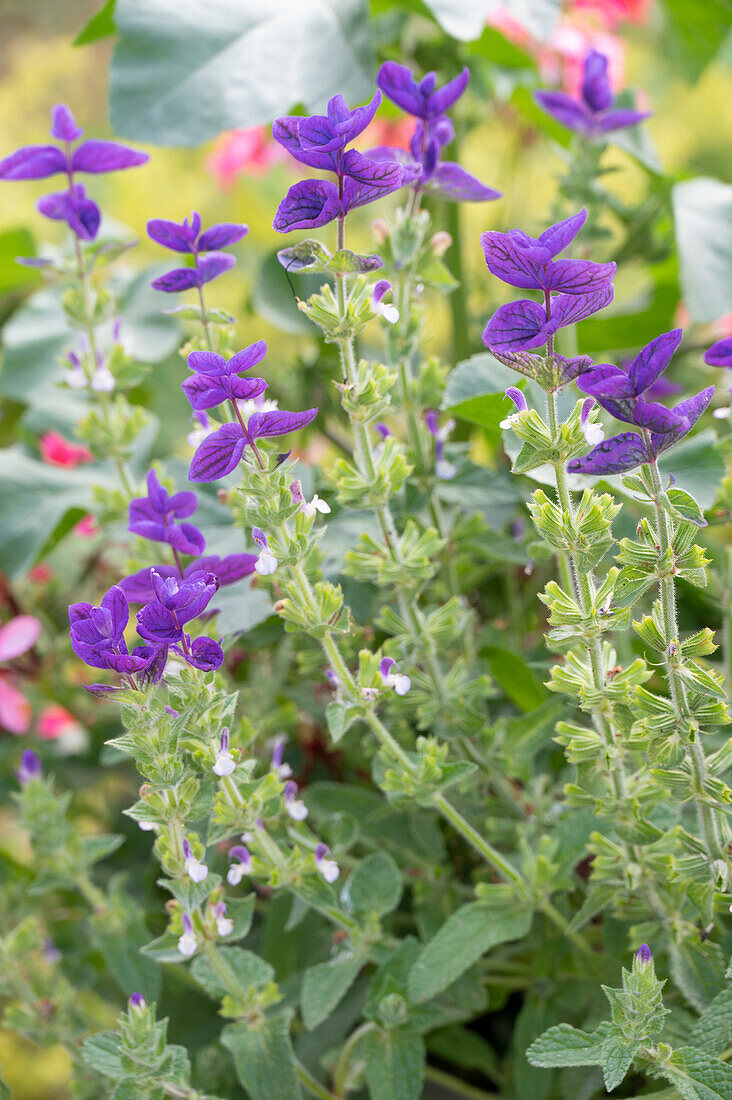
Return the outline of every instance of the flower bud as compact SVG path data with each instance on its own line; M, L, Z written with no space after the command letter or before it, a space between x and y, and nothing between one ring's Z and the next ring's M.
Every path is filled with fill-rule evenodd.
M453 240L452 236L446 231L438 231L432 237L430 241L430 245L434 256L438 258L444 255L447 250L452 246Z

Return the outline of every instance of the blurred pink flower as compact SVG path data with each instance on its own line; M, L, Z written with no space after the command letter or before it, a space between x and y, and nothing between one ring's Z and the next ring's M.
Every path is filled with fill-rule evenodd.
M727 313L717 320L714 324L714 333L720 338L732 336L732 313Z
M76 728L78 724L72 714L61 705L57 703L52 703L44 706L38 717L37 724L37 731L40 737L47 740L54 740L66 732L72 727Z
M44 584L50 581L53 576L53 570L44 562L39 562L29 570L28 577L31 582L38 584Z
M268 128L263 126L245 130L233 130L220 135L216 140L211 152L204 162L204 167L212 175L223 190L231 190L238 176L246 173L250 175L261 175L274 163L284 160L286 156L285 151L271 139Z
M624 80L625 47L623 42L613 35L593 30L579 23L562 22L554 30L547 45L541 47L537 55L538 66L542 79L558 84L567 92L577 97L581 94L584 60L591 49L597 50L608 58L608 72L611 88L615 93L622 88Z
M99 528L96 523L94 516L89 513L77 523L73 529L72 534L80 538L89 538L93 537L99 533Z
M27 732L30 724L32 709L27 699L12 683L10 673L3 671L0 675L0 726L13 734L19 735ZM10 661L23 654L33 646L40 635L42 627L39 619L29 615L18 615L0 628L0 662Z
M650 15L652 0L574 0L573 9L578 12L586 12L596 17L603 26L610 30L614 30L622 23L626 22L640 24L645 24L648 20Z
M42 460L48 464L65 468L73 468L79 465L93 460L92 454L88 448L80 444L76 444L68 440L57 431L49 431L40 438L40 449Z
M414 121L411 117L391 118L375 118L360 137L357 143L357 147L366 149L381 145L407 149L414 130Z
M573 95L580 95L584 59L591 48L607 55L609 62L609 77L613 92L622 89L624 78L624 42L606 30L612 25L601 19L588 18L586 14L592 9L626 7L630 9L647 5L647 0L608 0L604 6L602 0L581 0L568 15L554 28L548 42L543 43L533 38L529 30L505 9L497 8L488 21L508 39L535 56L542 81L554 84Z

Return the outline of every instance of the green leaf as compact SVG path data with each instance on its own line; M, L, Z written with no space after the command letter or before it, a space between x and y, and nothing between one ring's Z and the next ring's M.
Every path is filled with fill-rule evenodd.
M682 487L695 499L702 511L707 511L713 505L719 484L724 474L724 461L716 444L717 440L713 429L709 428L688 437L666 453L660 456L659 465L664 474L673 474L678 488Z
M610 1025L606 1024L592 1033L586 1033L565 1023L551 1028L533 1042L527 1051L527 1058L532 1065L547 1068L555 1068L569 1066L578 1066L601 1065L604 1055L604 1044Z
M419 1100L422 1094L423 1072L425 1057L424 1041L420 1036L399 1031L378 1030L368 1034L361 1045L360 1050L365 1058L366 1066L366 1077L371 1100Z
M140 992L150 1001L157 1000L160 994L162 977L160 967L140 952L148 941L149 935L142 910L132 907L131 899L127 898L127 912L125 916L124 934L120 934L119 928L109 927L103 916L92 919L92 943L102 956L122 992L128 997L134 992Z
M362 959L355 955L351 954L315 966L306 971L303 981L301 1000L303 1021L307 1030L312 1030L325 1020L337 1006L355 981L362 964Z
M443 408L448 409L458 416L498 434L500 421L514 408L505 397L505 389L510 386L521 386L522 380L518 374L499 362L489 353L485 351L459 363L449 377L443 401Z
M699 1012L703 1012L724 987L723 978L724 964L719 946L710 942L702 943L687 939L679 943L671 943L670 954L671 971L675 982L685 997Z
M602 1064L605 1085L608 1092L616 1088L624 1079L641 1045L640 1042L626 1039L620 1034L611 1033L606 1040Z
M714 1059L708 1054L690 1047L684 1047L675 1051L657 1072L673 1084L685 1100L732 1100L732 1066Z
M25 290L39 282L39 270L16 263L18 257L32 257L37 253L32 235L25 229L19 228L6 230L0 234L0 295L19 290Z
M727 1047L732 1036L732 989L725 988L708 1004L690 1035L690 1042L692 1046L712 1054L719 1054Z
M274 970L270 964L252 952L236 946L224 946L218 948L218 952L232 972L240 985L247 989L259 989L274 977ZM191 974L214 999L221 999L230 992L206 955L201 954L195 957L191 965Z
M232 1054L238 1080L253 1100L301 1100L302 1094L297 1076L289 1029L292 1013L290 1009L268 1015L257 1021L237 1023L223 1028L221 1042Z
M240 5L224 0L117 0L116 19L118 38L111 66L110 99L112 128L122 136L151 143L195 147L223 130L269 124L274 116L288 113L295 104L302 104L310 112L323 109L330 96L341 92L349 103L360 103L373 93L372 60L367 0L299 0L295 19L291 0L252 0Z
M360 862L350 877L346 888L347 896L354 911L359 914L375 913L379 918L394 910L399 903L402 892L402 878L400 870L392 857L387 852L374 852Z
M271 596L265 589L251 587L251 578L243 578L242 580L219 590L212 604L219 612L216 622L217 631L224 636L231 636L248 631L275 613Z
M0 486L0 511L4 518L0 531L0 558L6 571L12 577L22 573L34 563L43 547L69 510L76 508L87 512L91 503L91 487L99 478L99 468L62 469L45 464L27 455L17 446L0 451L0 458L3 474Z
M279 262L277 251L273 251L263 262L257 274L252 295L252 306L263 319L282 331L292 335L315 335L317 328L298 307L297 299L303 300L319 290L322 285L328 281L328 277L317 274L308 274L307 269L293 280L294 290L284 269Z
M668 18L670 32L666 37L670 56L674 64L674 68L691 80L696 80L719 51L732 25L732 3L728 0L660 0Z
M44 412L53 426L74 423L86 407L78 394L56 388L55 383L62 381L64 368L61 361L64 354L75 342L75 335L69 326L61 305L59 289L46 287L34 293L13 315L3 328L4 357L0 377L0 393L32 406L35 413ZM133 273L117 271L109 285L118 299L120 312L124 317L124 331L135 359L148 363L159 363L177 349L180 337L180 325L174 318L161 315L159 296L149 285L151 278L165 271L164 267L156 266ZM111 341L112 321L101 327L99 339L103 351ZM58 405L65 415L59 419Z
M481 902L472 902L465 905L452 914L421 952L409 975L408 987L410 999L417 1002L427 1000L446 988L494 945L522 938L528 933L532 919L532 910L524 908L493 908Z
M677 488L670 488L665 495L667 499L661 501L663 507L670 505L670 511L677 519L695 524L697 526L706 526L706 521L702 512L693 496L684 490Z
M680 280L683 299L693 321L708 322L716 319L728 312L732 294L732 186L710 178L701 177L676 183L672 191L676 238L680 259Z
M535 710L548 698L548 693L522 658L511 650L489 646L481 650L481 655L487 659L491 674L511 701L522 711L527 712Z
M536 59L510 41L495 27L488 25L483 28L481 35L470 47L469 52L474 55L485 59L504 68L536 70Z
M86 1038L83 1042L81 1048L81 1055L85 1062L98 1072L108 1077L119 1078L122 1074L122 1062L119 1051L119 1040L115 1032L109 1031L103 1031Z
M106 0L102 8L93 15L82 30L73 41L73 46L80 46L89 44L116 34L115 13L116 0Z

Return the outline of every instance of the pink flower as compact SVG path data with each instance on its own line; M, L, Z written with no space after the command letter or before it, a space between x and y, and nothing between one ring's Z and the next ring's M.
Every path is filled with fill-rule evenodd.
M80 727L71 713L61 705L56 703L47 704L41 711L37 721L37 731L40 737L47 740L54 740L66 733L75 731Z
M92 454L87 447L69 441L56 431L49 431L40 438L40 450L43 461L51 465L66 468L73 468L79 465L93 460Z
M44 584L50 581L53 576L53 570L44 562L39 562L29 570L28 577L31 582L38 584Z
M574 0L574 10L594 15L603 26L609 30L615 30L619 24L626 22L638 24L644 24L648 22L651 8L651 0Z
M589 50L594 49L605 55L609 62L608 74L612 90L616 92L622 88L624 81L625 44L613 35L599 32L577 22L564 22L557 25L550 38L548 45L539 50L537 58L540 73L543 79L560 84L563 89L572 95L579 96L581 92L584 62Z
M409 117L402 117L397 119L383 118L374 118L357 143L357 147L367 149L379 146L388 146L409 149L409 143L414 130L414 120Z
M72 533L77 537L82 538L89 538L93 537L99 533L99 528L96 523L94 516L88 513L84 518L77 523L73 529Z
M31 648L39 638L42 628L41 623L36 617L29 615L18 615L0 628L0 662L9 661L21 655Z
M25 697L13 684L9 672L1 672L0 677L0 726L13 734L22 734L28 731L32 712L31 705ZM41 623L36 617L28 615L18 615L0 628L0 661L11 661L24 653L34 645L41 632Z
M246 173L250 175L261 175L274 163L284 160L287 154L271 140L267 127L256 127L248 130L233 130L219 136L215 142L211 152L204 162L204 166L212 175L223 190L231 190L238 176Z

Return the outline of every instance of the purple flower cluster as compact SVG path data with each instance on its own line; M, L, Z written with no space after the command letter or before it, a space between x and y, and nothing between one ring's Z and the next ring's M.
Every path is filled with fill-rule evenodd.
M220 585L230 585L254 572L257 555L244 553L229 555L223 558L213 555L197 558L184 567L179 555L201 555L205 549L205 540L201 531L192 523L177 522L192 515L199 505L195 492L185 491L171 495L159 482L155 471L151 470L147 477L148 493L146 497L136 498L130 503L128 531L153 541L166 543L171 547L176 563L148 566L121 581L119 586L132 603L146 603L154 598L152 573L165 580L170 579L190 580L198 574L214 574Z
M415 129L411 138L409 151L387 146L380 146L370 150L368 156L375 160L401 164L417 171L412 185L416 191L428 190L449 201L490 201L501 197L501 193L484 185L455 162L440 160L442 149L453 141L455 134L453 124L445 113L462 96L470 80L470 71L465 67L461 74L440 88L436 87L436 73L429 72L418 83L409 68L388 60L381 66L376 83L387 97L394 103L416 119Z
M48 219L65 221L79 240L93 241L97 235L101 219L99 207L86 194L84 186L74 182L74 173L100 174L142 165L149 160L149 155L112 141L89 139L72 148L73 144L82 136L83 130L79 128L71 111L65 104L54 106L52 114L51 136L62 143L61 147L52 144L24 146L0 161L0 179L11 180L41 179L62 173L68 177L68 189L43 196L37 204L38 211Z
M218 577L198 571L186 579L164 578L151 571L153 599L137 613L137 631L143 642L129 652L124 636L129 619L129 603L121 586L111 587L97 608L87 603L75 603L68 608L72 649L90 667L112 670L120 674L127 685L138 689L146 684L158 682L163 674L169 650L179 653L190 665L204 671L216 670L223 661L223 651L218 643L206 637L192 639L184 630L184 626L203 612L219 587ZM87 690L99 695L113 693L121 689L107 685L93 684Z
M221 250L241 240L248 232L248 226L236 223L219 223L202 232L200 215L193 210L190 221L186 219L181 223L158 219L150 220L147 225L148 236L155 242L172 251L191 255L193 259L192 266L176 268L154 280L151 285L154 289L168 293L174 293L203 286L231 268L235 262L234 257Z
M710 402L714 391L713 385L670 409L648 399L649 390L658 389L658 384L681 340L682 330L674 330L653 339L624 369L610 364L600 364L581 374L577 380L579 388L593 398L617 419L639 428L639 432L624 432L601 442L584 457L572 460L568 465L569 472L598 475L607 475L626 472L641 464L655 462L658 456L685 436L696 423Z
M253 411L246 417L238 402L256 399L267 389L265 379L253 377L242 379L240 374L258 364L266 354L267 348L264 340L238 352L229 359L210 351L195 351L188 356L188 364L193 374L181 384L194 410L210 409L228 402L236 418L235 422L226 423L206 436L195 451L188 478L194 482L212 482L225 476L236 467L249 447L258 463L263 466L256 440L277 437L302 428L314 419L319 409L313 408L299 413L281 410Z
M581 94L579 98L560 91L538 91L534 93L536 102L549 114L565 126L591 139L616 130L633 126L649 117L651 112L645 112L624 108L614 108L615 99L608 77L608 57L592 49L587 55L584 62Z
M372 202L414 180L419 172L418 166L378 161L346 147L370 124L381 101L381 92L377 92L369 104L350 110L341 94L329 100L326 116L282 116L273 123L273 137L297 160L309 167L334 173L337 180L306 179L292 186L280 204L273 223L275 229L281 232L322 226L337 218L342 218L352 209Z
M519 288L537 290L543 292L543 303L522 299L499 307L483 331L483 342L496 357L523 373L530 373L528 350L547 345L556 362L562 385L591 364L586 356L567 360L553 353L554 336L562 328L582 320L608 305L614 299L612 281L616 268L615 263L598 263L588 260L556 258L575 238L587 219L584 210L548 228L536 239L519 230L491 231L482 234L481 241L488 269L505 282Z

